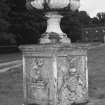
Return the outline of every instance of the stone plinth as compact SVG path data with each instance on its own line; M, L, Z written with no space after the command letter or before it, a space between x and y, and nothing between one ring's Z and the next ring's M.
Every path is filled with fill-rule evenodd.
M24 97L25 105L32 105L36 104L43 105L70 105L73 103L86 103L88 100L88 78L87 59L87 53L86 49L82 46L82 47L79 45L71 45L73 46L61 44L57 44L55 45L33 45L21 46L21 50L23 51L23 75L24 93Z

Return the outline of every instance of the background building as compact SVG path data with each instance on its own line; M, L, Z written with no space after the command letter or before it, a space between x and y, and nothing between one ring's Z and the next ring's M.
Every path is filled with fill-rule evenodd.
M89 28L83 28L82 31L82 41L85 42L105 42L105 27L91 27Z

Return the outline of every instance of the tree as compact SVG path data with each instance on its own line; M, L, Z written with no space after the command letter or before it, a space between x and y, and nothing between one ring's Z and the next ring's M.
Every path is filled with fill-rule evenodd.
M92 25L94 26L98 26L99 25L99 21L97 17L93 17L92 20Z
M10 9L6 3L5 4L5 0L0 0L0 32L2 32L7 31L9 26L10 26L10 24L7 20L7 16Z
M9 16L9 21L10 21L12 25L10 29L10 31L16 35L18 43L25 44L37 43L40 36L44 31L46 26L45 21L45 19L40 16L39 13L39 12L31 10L27 10L26 5L25 7L26 3L25 5L26 2L23 0L8 0L9 5L11 8L11 10Z
M11 39L15 40L14 39L15 37L9 33L9 28L11 25L8 20L8 14L11 8L8 6L7 1L8 0L0 0L0 36L0 44L4 44L4 43L1 43L2 42L3 42L3 39L5 41L6 39L9 43L9 40L11 44ZM8 42L7 44L9 44ZM7 36L7 37L6 38L6 36ZM11 38L8 38L9 37ZM15 41L14 40L14 42L15 42Z
M78 13L78 17L80 22L83 26L89 26L91 23L91 19L89 15L88 15L86 11L81 11Z
M81 30L82 26L78 17L79 12L78 11L74 12L71 11L70 13L65 16L62 20L61 24L62 30L66 33L67 33L68 36L71 40L73 42L80 40L81 40Z
M97 13L96 17L97 17L98 20L100 25L105 25L105 12L101 12Z

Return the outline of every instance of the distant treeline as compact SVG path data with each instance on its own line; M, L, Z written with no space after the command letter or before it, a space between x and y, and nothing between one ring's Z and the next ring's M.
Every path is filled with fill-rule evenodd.
M25 0L0 0L0 45L9 44L11 45L16 44L16 45L23 44L27 44L38 43L38 41L42 33L44 33L46 29L46 20L39 11L31 10L27 10L26 5L25 6L26 2ZM89 27L104 26L105 24L105 14L104 12L100 13L97 13L96 17L92 18L88 15L86 11L81 11L71 12L71 11L66 15L65 15L61 22L61 27L64 32L67 33L68 37L70 37L72 41L74 41L81 40L82 30L80 30L84 27Z

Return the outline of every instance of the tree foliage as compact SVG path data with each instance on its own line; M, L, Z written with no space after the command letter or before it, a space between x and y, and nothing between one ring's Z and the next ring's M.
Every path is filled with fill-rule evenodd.
M9 33L9 28L11 25L9 21L8 20L8 14L11 8L9 7L7 1L5 0L0 0L0 45L4 43L1 42L6 41L8 41L7 45L8 44L13 43L11 44L16 43L15 38L15 36L11 33Z
M99 23L99 24L104 25L105 25L105 13L103 12L99 12L101 13L97 13L97 19Z
M17 37L18 42L23 44L30 43L37 43L39 38L42 33L44 29L44 18L43 20L39 14L32 11L27 10L26 6L25 5L25 1L19 0L9 0L9 3L11 7L12 8L10 13L9 16L9 21L10 21L12 25L10 29L10 31L16 35Z
M9 26L10 26L10 24L7 20L9 10L10 10L9 6L5 3L7 1L3 0L0 0L0 32L2 32L7 31Z
M105 26L105 12L98 12L100 13L96 13L98 14L90 20L92 20L92 24L95 26Z
M80 23L83 25L87 26L91 24L90 21L91 23L91 18L90 17L87 13L86 11L80 11L78 14Z
M78 13L80 12L77 11L75 12L71 12L65 16L64 17L62 20L61 25L62 29L66 34L67 32L68 37L70 38L72 42L74 42L81 39L81 33L82 23L81 25L80 21L78 17Z

